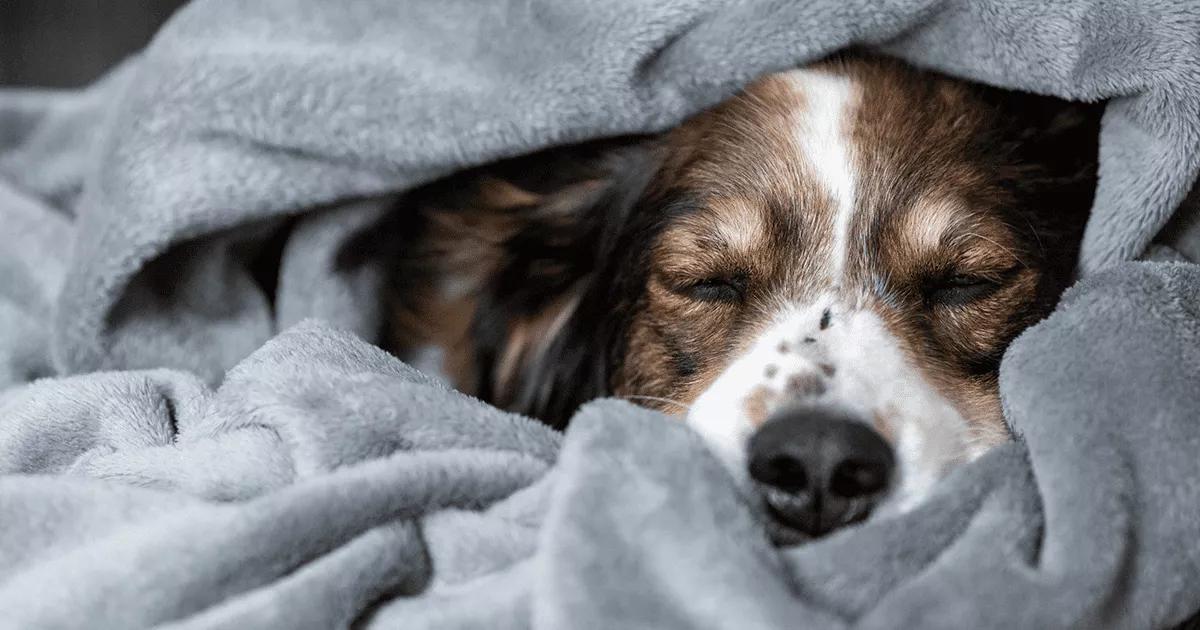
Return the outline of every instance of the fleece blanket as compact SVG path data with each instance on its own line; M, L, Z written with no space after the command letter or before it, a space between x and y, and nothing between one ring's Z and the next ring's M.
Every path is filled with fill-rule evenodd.
M518 0L484 3L465 0L197 0L176 14L146 50L85 91L0 90L0 566L0 628L866 628L1164 628L1185 620L1200 604L1200 269L1179 254L1198 251L1196 199L1177 213L1200 169L1200 7L1183 1L831 0ZM679 424L619 401L598 401L581 409L564 435L454 392L380 351L382 262L351 249L386 217L390 196L460 168L561 143L666 128L766 72L789 68L855 44L964 78L1080 100L1105 100L1099 186L1079 265L1083 277L1052 316L1017 339L1002 363L1001 391L1016 441L949 475L929 502L908 514L869 522L796 549L772 548L757 515L696 437ZM1160 235L1176 246L1147 248Z

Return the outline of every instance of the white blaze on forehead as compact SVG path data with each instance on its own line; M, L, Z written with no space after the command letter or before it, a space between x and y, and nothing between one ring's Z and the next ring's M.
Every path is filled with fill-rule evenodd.
M798 110L795 120L794 135L804 159L820 185L833 201L833 229L829 270L835 284L840 284L848 256L850 232L855 206L855 193L856 179L852 161L847 121L858 101L858 89L849 78L812 70L800 69L782 75L797 93L802 94L804 106Z

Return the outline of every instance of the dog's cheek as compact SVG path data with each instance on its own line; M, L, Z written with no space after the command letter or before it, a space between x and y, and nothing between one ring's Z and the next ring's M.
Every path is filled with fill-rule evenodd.
M1033 322L1039 314L1035 312L1037 273L1030 271L993 296L979 302L938 316L934 326L935 336L947 356L956 357L961 371L975 375L994 372L1005 348L1018 333Z
M998 380L995 374L989 374L984 376L964 379L955 390L959 394L954 401L973 432L973 443L981 447L989 447L997 445L1008 439L1009 433L1004 417L999 393Z
M614 384L614 393L620 396L643 396L668 397L672 375L669 369L670 358L663 343L655 331L657 327L652 325L643 311L637 314L631 323L626 350L619 363Z
M672 321L667 312L647 305L635 315L629 333L629 342L621 366L617 393L621 395L673 398L680 393L681 386L694 376L701 366L701 357L697 356L691 344L685 342L684 322Z
M729 314L707 305L699 305L678 297L651 291L641 310L635 316L630 330L629 341L616 392L621 395L646 395L667 398L685 404L690 403L718 376L725 361Z
M1028 316L1035 299L1036 272L1027 277L1019 278L1009 287L992 297L973 304L930 315L920 315L916 309L903 314L895 313L885 319L898 339L902 339L913 363L935 388L958 409L969 425L973 444L983 447L1001 443L1009 437L999 397L997 373L999 361L1011 339L1029 324Z

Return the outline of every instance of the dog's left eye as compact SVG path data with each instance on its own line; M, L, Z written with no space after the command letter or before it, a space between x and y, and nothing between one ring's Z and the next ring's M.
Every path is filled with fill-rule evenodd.
M748 282L745 274L737 274L730 277L712 277L693 282L683 287L682 292L695 300L707 302L719 302L732 303L739 302L743 299Z
M927 302L947 306L957 306L967 304L985 297L997 289L1001 285L993 279L975 275L957 273L944 276L926 285L925 293Z

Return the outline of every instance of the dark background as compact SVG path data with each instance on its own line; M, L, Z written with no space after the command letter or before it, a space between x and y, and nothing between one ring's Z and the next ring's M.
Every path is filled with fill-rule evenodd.
M162 24L185 0L0 0L0 85L13 86L77 87L89 83L122 58L144 46Z

